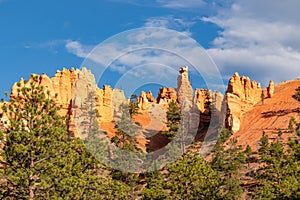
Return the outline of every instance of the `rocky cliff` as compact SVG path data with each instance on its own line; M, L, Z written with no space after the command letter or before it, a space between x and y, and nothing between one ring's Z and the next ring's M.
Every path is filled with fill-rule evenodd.
M38 83L40 86L44 86L45 90L48 90L50 93L50 95L53 99L56 93L57 95L57 101L62 107L61 114L63 115L67 114L71 112L70 108L71 108L73 93L75 82L78 77L80 70L76 70L72 69L70 70L64 69L61 71L57 71L53 78L49 78L46 74L39 75L33 74L27 82L23 79L20 80L20 87L29 87L34 77L38 77ZM23 98L20 94L18 90L19 89L18 84L19 83L16 83L12 86L10 98L14 98L18 97Z
M84 138L83 132L83 128L80 123L85 120L83 114L84 104L90 99L93 105L92 107L98 111L99 115L97 120L101 129L107 132L109 137L113 136L115 131L113 122L120 114L120 105L127 102L123 91L117 89L113 89L109 86L104 85L102 89L98 88L93 74L85 68L81 70L70 69L72 70L63 69L62 71L57 71L53 78L51 78L44 74L42 75L32 75L28 81L21 79L20 84L21 87L29 87L34 77L38 77L38 85L44 86L45 90L50 91L50 97L54 98L54 96L61 107L60 114L69 116L69 122L68 126L69 130L75 134L75 136ZM18 91L18 83L15 83L12 88L10 98L22 97ZM139 138L140 144L140 148L145 151L145 146L148 141L144 138ZM4 123L5 119L5 115L0 118ZM92 96L88 95L92 94Z
M165 105L170 103L173 99L173 101L177 101L177 96L176 89L172 88L160 88L157 99L157 103L161 105Z
M153 96L151 91L148 92L142 91L139 98L138 99L138 103L137 101L139 108L139 109L143 110L147 110L151 107L150 106L156 103L156 99Z
M254 104L261 103L263 104L266 97L271 98L274 92L274 82L271 80L268 89L262 89L260 84L255 81L251 81L249 77L243 76L240 77L237 71L232 78L231 77L228 84L228 88L225 95L227 107L226 122L226 127L230 129L235 133L240 130L240 121L242 116L253 108ZM267 91L267 96L266 94Z
M215 125L224 126L224 121L225 117L224 108L225 107L224 102L224 97L220 92L216 91L211 91L206 89L202 89L196 88L193 100L195 106L196 105L201 114L200 115L200 125L201 127L205 126L209 126L210 124Z
M134 120L141 123L145 137L140 137L138 146L145 152L149 137L156 141L153 134L165 130L166 114L168 104L172 101L178 102L182 112L186 114L188 122L188 129L194 132L200 129L211 126L219 127L224 125L235 133L239 132L241 125L246 113L250 112L256 105L262 105L275 95L275 85L273 81L269 81L269 86L265 89L261 88L260 84L255 81L251 81L249 77L241 76L237 73L229 80L228 87L224 97L220 92L197 88L194 92L189 81L188 67L182 67L179 71L177 88L160 88L156 99L151 92L142 92L137 99L139 110L141 114L134 116ZM82 68L82 70L75 69L58 71L51 79L46 74L38 75L32 75L27 82L22 79L20 82L21 86L28 87L33 80L34 76L38 77L38 83L51 92L49 96L53 97L57 94L56 100L62 107L60 114L65 115L69 115L69 130L73 132L77 137L83 137L80 122L84 120L83 113L83 109L88 100L92 100L93 108L99 111L99 115L97 121L101 129L107 132L109 137L113 137L115 132L115 123L120 117L121 113L120 106L128 103L123 91L118 89L114 89L105 84L101 89L97 85L94 76L89 70ZM12 86L10 98L22 97L18 91L18 85L17 83ZM6 123L7 121L0 110L1 123ZM160 146L167 141L162 142L161 138L159 138ZM158 148L151 143L153 149Z
M299 87L300 83L300 79L289 81L280 83L275 85L273 94L272 98L266 98L264 104L259 103L255 105L252 109L242 116L240 123L240 130L232 136L238 139L238 144L243 146L244 148L249 144L253 150L257 150L259 147L259 142L258 142L261 137L263 132L268 135L270 142L274 141L278 139L278 131L282 131L283 135L279 138L287 144L288 139L291 135L289 131L289 123L292 117L299 121L300 119L299 112L300 114L300 102L291 97L295 94L295 90Z

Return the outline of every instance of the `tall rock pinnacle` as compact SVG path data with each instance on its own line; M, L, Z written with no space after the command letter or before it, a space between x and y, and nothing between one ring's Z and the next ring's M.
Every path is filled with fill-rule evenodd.
M275 85L273 80L270 80L269 85L267 88L267 96L268 98L272 98L274 95Z
M191 102L193 101L193 90L190 83L188 76L188 67L186 66L180 68L179 73L180 73L177 79L178 83L177 92L178 101L181 105L184 101Z

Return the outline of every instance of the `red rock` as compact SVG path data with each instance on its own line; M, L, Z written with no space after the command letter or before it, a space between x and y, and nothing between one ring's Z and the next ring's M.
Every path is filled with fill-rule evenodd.
M236 72L233 77L229 80L228 87L226 94L227 112L226 123L226 127L231 129L235 134L240 128L240 122L241 118L244 114L252 109L254 105L262 101L261 96L263 90L260 85L260 84L254 81L251 82L249 77L244 76L240 77L238 73Z
M185 101L192 102L193 100L193 90L190 83L188 75L188 67L186 66L180 68L179 73L180 73L177 79L177 85L178 83L177 91L177 95L178 101L180 104L184 102Z
M270 80L269 85L267 88L267 96L268 98L272 98L274 95L275 85L273 80Z
M158 95L158 96L157 100L158 104L163 105L167 104L168 105L173 99L173 101L177 101L177 97L176 90L173 88L160 88Z

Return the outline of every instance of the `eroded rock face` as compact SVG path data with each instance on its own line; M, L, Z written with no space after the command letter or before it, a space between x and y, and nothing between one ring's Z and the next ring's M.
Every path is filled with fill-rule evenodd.
M201 113L200 122L203 126L208 125L210 125L210 122L213 121L213 125L223 125L224 123L225 116L224 107L224 97L220 92L216 91L211 91L206 89L202 89L196 88L194 96L194 104L198 109Z
M209 110L205 108L205 103L207 100L207 91L209 90L204 89L196 88L194 95L194 99L193 101L194 103L198 108L201 113L208 112Z
M61 71L58 70L54 77L53 78L49 78L46 74L39 75L33 74L27 82L23 79L21 79L19 83L15 83L11 89L11 93L10 98L16 98L18 97L22 99L23 98L19 91L18 90L23 87L30 87L30 84L34 81L34 77L36 77L38 81L38 85L40 86L44 86L45 90L51 92L49 93L50 97L54 98L57 93L56 101L62 106L62 109L60 110L60 114L64 115L69 114L71 114L71 107L75 82L79 73L79 70L70 69L72 70L63 69L62 71ZM20 84L19 86L17 85Z
M116 88L117 89L113 89L112 97L113 115L114 120L115 120L121 116L121 105L123 104L127 104L128 102L125 96L124 91Z
M147 110L151 107L150 106L156 103L156 99L153 96L151 91L147 92L142 91L139 98L138 99L138 103L139 109L143 110Z
M158 95L157 102L158 104L162 105L169 104L173 99L173 101L177 101L177 97L176 90L173 88L160 88Z
M184 101L192 102L193 100L193 90L190 83L188 75L188 68L186 65L185 67L181 67L179 71L179 75L177 79L178 86L177 89L177 95L178 101L181 105Z
M244 76L240 77L238 73L235 73L233 77L229 81L228 88L226 92L227 113L226 122L226 127L230 129L235 133L240 129L240 122L242 115L252 109L254 105L261 101L261 95L263 91L259 83L253 81L251 82L249 77Z
M102 121L109 121L109 122L113 120L113 116L114 114L112 98L113 96L113 90L110 86L104 85L102 89L98 88L96 90L96 109L98 110L99 114L99 120Z
M275 85L273 80L270 80L269 85L267 88L267 96L268 98L272 98L274 95Z
M254 105L262 101L262 92L265 92L266 96L270 98L274 95L274 82L270 81L268 89L262 89L259 83L250 80L250 78L244 76L240 77L237 72L229 81L228 88L226 92L225 99L221 93L202 89L196 89L193 97L193 91L188 76L188 67L182 67L179 72L177 89L171 88L160 88L157 99L154 98L151 92L142 92L137 102L142 115L134 116L144 124L158 131L164 124L166 116L160 113L167 110L168 104L172 101L176 101L180 104L182 112L188 113L188 122L190 129L197 130L201 124L207 126L212 124L223 125L224 120L226 127L231 129L234 133L240 130L241 117L247 112L251 110ZM40 76L35 74L38 78L38 84L44 86L46 90L50 90L50 96L53 97L57 94L57 102L62 105L61 115L68 114L70 117L69 130L75 133L75 135L80 137L78 126L74 122L81 117L82 111L77 109L82 107L91 93L93 93L94 106L98 111L100 116L97 119L103 130L108 132L109 137L114 136L115 130L113 121L119 118L121 114L120 105L128 103L122 90L114 89L109 86L104 85L102 89L98 88L93 74L88 70L84 68L81 70L66 70L58 71L52 79L44 74ZM11 93L11 98L21 97L18 91L19 87L17 83L13 85ZM146 138L141 137L139 147L145 150L147 142ZM21 80L19 85L28 87L33 80L33 77L26 82ZM155 111L156 108L160 108L160 112ZM3 116L1 121L5 120Z

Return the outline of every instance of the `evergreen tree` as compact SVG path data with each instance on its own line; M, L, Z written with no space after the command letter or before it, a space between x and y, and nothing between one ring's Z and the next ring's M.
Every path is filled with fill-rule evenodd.
M299 136L300 136L300 122L297 122L294 117L291 117L290 121L289 122L288 129L290 133L296 133L295 137L296 135L296 137Z
M219 130L219 133L217 141L213 149L213 152L217 152L223 149L223 146L224 144L229 138L232 134L230 130L223 128Z
M289 139L290 141L288 147L284 147L282 140L277 140L270 144L267 142L267 138L264 134L261 140L261 146L259 150L260 162L260 166L256 173L257 187L253 198L267 199L299 199L300 195L300 170L299 163L300 165L299 152L299 142L296 138L295 140Z
M212 100L211 95L209 90L206 90L205 93L205 98L204 107L205 113L208 113L206 114L211 115L211 108Z
M265 132L263 130L262 136L259 141L260 147L258 150L258 151L261 156L266 156L267 152L268 152L269 144L269 139Z
M166 124L168 128L168 130L167 131L163 131L162 134L167 136L169 139L173 139L176 135L177 134L180 127L181 116L181 112L179 107L177 103L176 102L172 100L169 104L169 107L167 113L167 120Z
M261 101L262 105L264 105L265 95L263 90L262 89L261 96Z
M157 200L162 199L171 199L166 189L165 187L164 189L164 178L160 171L156 171L154 172L150 172L146 174L147 185L146 186L143 190L142 193L142 198L146 200L150 200L157 199Z
M104 163L103 164L108 162L111 158L110 145L107 137L107 133L101 130L99 126L98 119L100 116L95 106L95 101L96 99L95 92L89 92L87 96L82 104L79 109L80 117L78 122L80 127L82 131L81 136L88 151L92 153L99 161L104 161Z
M21 87L21 84L17 84L19 96L4 105L2 109L9 120L9 125L1 134L5 141L3 150L1 153L1 167L2 175L0 189L0 199L97 199L101 198L104 191L102 185L107 181L97 176L96 162L90 154L84 147L82 143L79 139L75 139L71 134L67 132L67 117L62 117L58 114L59 108L55 101L49 96L50 92L45 93L43 87L38 85L38 77L35 76L29 87Z
M135 115L139 114L138 110L139 112L138 100L138 96L134 94L132 95L131 96L129 104L129 111L131 118L134 114Z
M139 151L136 138L140 135L139 130L140 132L140 126L133 122L129 112L128 106L124 104L120 106L122 114L120 118L116 123L115 127L117 131L116 130L115 135L116 136L112 137L111 142L117 146L118 148L129 151Z
M248 170L250 170L250 163L252 163L257 160L255 159L254 154L257 152L253 152L250 146L248 144L247 146L243 153L244 153L246 161L245 159L245 161L247 164Z
M132 163L138 161L143 162L140 158L141 153L141 149L138 147L138 143L137 138L142 134L140 131L140 126L132 121L131 114L130 116L128 105L122 104L120 107L121 115L120 119L116 123L115 127L116 129L115 136L111 138L111 141L117 148L113 150L114 158L112 162L113 168L110 174L114 180L122 181L124 183L130 188L129 193L132 199L136 198L136 187L138 183L139 173L130 173L133 171L137 171L139 166L133 166Z
M300 101L300 85L296 90L296 92L292 97L297 100Z
M217 174L205 160L198 155L186 154L180 159L171 165L167 168L169 172L166 176L165 187L170 193L170 198L173 199L220 199L220 180Z
M222 195L224 199L240 199L243 191L241 185L241 180L240 182L242 164L246 163L245 162L245 157L241 151L241 147L237 145L237 139L230 139L228 143L228 147L226 148L224 147L224 143L231 133L227 129L222 129L219 138L215 146L213 154L212 167L214 170L218 172L221 178L221 185L222 185L221 189Z

